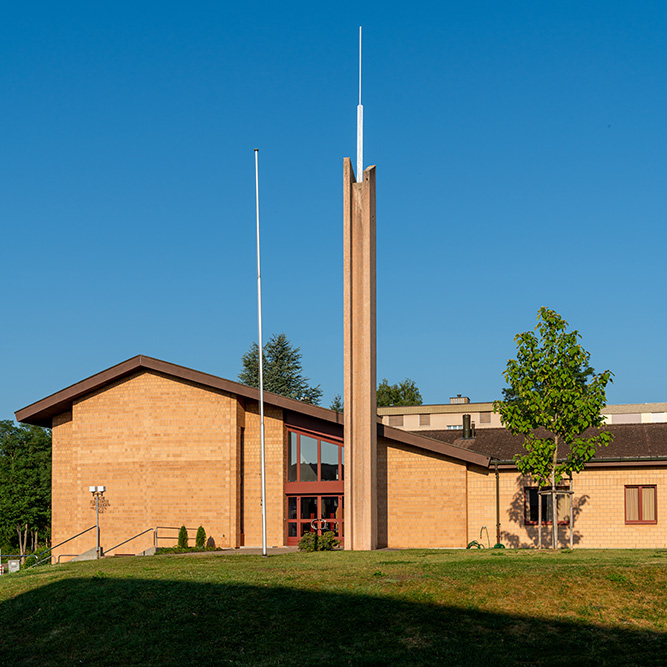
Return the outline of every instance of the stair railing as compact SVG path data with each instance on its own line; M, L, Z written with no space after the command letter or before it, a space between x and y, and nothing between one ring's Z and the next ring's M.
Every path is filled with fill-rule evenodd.
M157 529L153 528L149 528L120 543L109 549L104 550L105 555L119 547L124 545L133 540L149 532L154 531L154 537L153 542L156 543L156 539L155 534Z
M92 530L97 528L97 525L94 525L56 545L51 547L45 551L40 553L38 557L41 558L29 567L34 567L39 565L46 560L45 554L49 553L70 541ZM51 560L52 556L48 556L48 559Z

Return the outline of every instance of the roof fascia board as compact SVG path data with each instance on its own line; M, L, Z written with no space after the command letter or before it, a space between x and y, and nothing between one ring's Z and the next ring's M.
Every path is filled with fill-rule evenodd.
M43 426L50 426L52 417L68 410L76 399L141 370L157 372L255 401L259 401L259 390L236 382L143 355L138 355L81 381L19 410L15 413L17 421ZM490 457L437 440L386 426L378 421L378 435L390 440L486 467L489 465ZM266 404L307 415L333 423L343 424L343 414L318 406L308 404L265 391L264 396Z
M380 424L378 426L378 436L384 437L390 440L413 446L436 453L443 454L451 458L461 460L484 467L489 467L491 457L482 454L474 451L467 450L445 442L417 435L414 433Z

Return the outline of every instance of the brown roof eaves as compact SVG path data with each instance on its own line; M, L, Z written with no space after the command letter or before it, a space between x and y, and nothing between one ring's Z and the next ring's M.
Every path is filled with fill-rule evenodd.
M608 447L599 449L594 458L588 465L594 467L610 464L616 466L630 461L643 462L656 462L667 459L667 423L640 423L636 424L615 424L607 425L602 429L613 434L613 441ZM477 430L474 438L466 439L460 438L454 441L453 445L463 448L471 448L492 458L502 466L511 466L514 455L523 453L523 436L514 436L505 428L485 428ZM418 431L432 438L446 441L453 436L451 431L435 430L431 431ZM560 445L558 453L559 459L564 458L567 454L566 446ZM600 429L590 429L585 433L586 437L597 434ZM537 436L542 437L550 437L546 431L538 429Z
M259 390L243 384L143 355L138 355L46 397L15 412L17 421L44 427L51 427L53 418L71 409L74 401L118 380L143 370L161 373L204 386L240 396L255 401L259 401ZM384 436L390 440L486 467L489 466L490 457L486 455L421 435L389 427L378 422L378 436ZM306 415L332 423L343 425L344 420L343 414L322 407L309 404L268 392L264 392L265 403L287 410Z
M259 389L212 375L143 355L138 355L134 357L83 380L15 412L17 421L50 428L52 418L70 409L75 400L120 379L142 370L149 370L169 375L207 387L235 394L253 400L259 400ZM331 410L274 394L266 391L263 398L267 404L299 412L328 421L342 424L342 415Z
M398 441L404 444L413 446L450 457L488 468L492 457L439 440L420 435L414 432L410 432L380 424L378 424L378 436L383 436L391 440Z

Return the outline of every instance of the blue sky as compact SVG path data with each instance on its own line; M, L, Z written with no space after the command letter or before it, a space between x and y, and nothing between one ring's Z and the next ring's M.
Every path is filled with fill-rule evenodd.
M665 278L667 118L667 7L664 3L484 2L305 4L197 2L32 3L6 6L0 26L1 238L0 288L2 296L0 418L12 418L14 410L139 353L236 380L242 355L256 338L254 148L259 147L265 337L283 331L302 350L305 373L324 389L324 406L342 389L342 158L356 156L357 26L364 26L365 165L377 164L378 378L416 380L426 403L445 402L458 392L480 401L499 397L515 333L532 328L540 305L556 309L581 333L594 367L615 372L609 403L667 401Z

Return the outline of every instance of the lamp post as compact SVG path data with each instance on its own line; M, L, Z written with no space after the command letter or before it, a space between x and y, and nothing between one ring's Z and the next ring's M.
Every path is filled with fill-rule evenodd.
M89 486L89 491L92 493L95 505L96 513L96 555L98 559L101 557L100 540L100 528L99 524L100 504L100 499L103 495L106 489L106 486Z

